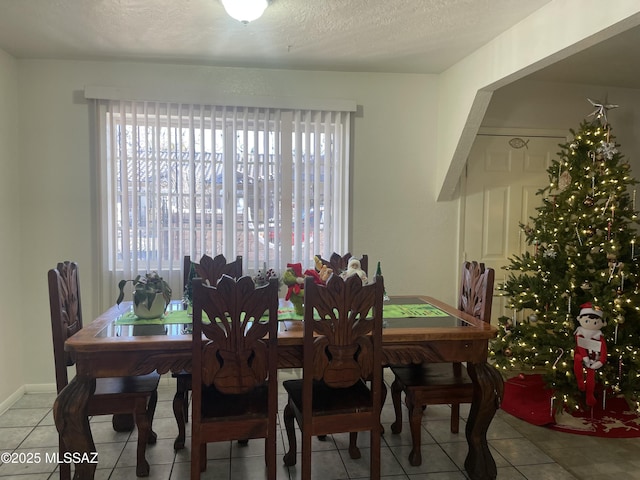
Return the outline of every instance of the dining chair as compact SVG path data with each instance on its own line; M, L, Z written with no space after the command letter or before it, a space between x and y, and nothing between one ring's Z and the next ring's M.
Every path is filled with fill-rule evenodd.
M192 409L191 480L200 479L200 473L206 470L206 444L212 442L265 438L265 457L268 479L276 479L276 436L278 388L277 378L278 280L273 278L268 284L257 287L249 276L236 280L224 274L215 286L204 284L201 278L193 279Z
M222 253L212 258L205 254L201 258L199 263L192 262L189 255L184 256L183 267L183 291L190 287L193 278L201 278L213 285L225 274L238 279L242 276L242 256L237 256L235 261L228 263ZM178 435L174 442L174 450L184 449L186 434L186 425L188 418L189 392L192 388L192 378L190 373L183 371L171 373L176 380L176 392L173 402L174 414L178 428Z
M306 480L311 479L311 437L337 433L350 432L350 458L360 458L360 451L353 440L359 431L370 431L370 478L380 478L380 464L381 428L380 424L382 372L382 311L384 287L382 276L377 276L372 284L363 285L359 276L351 276L345 280L334 274L325 285L315 284L312 278L306 277L304 285L303 359L302 379L283 381L283 386L288 395L288 402L284 409L283 418L290 448L284 457L284 465L295 466L297 445L294 421L298 424L302 434L302 464L301 479Z
M409 422L412 439L412 449L409 455L410 464L416 466L422 463L420 447L421 443L421 426L423 411L428 404L451 404L450 431L457 434L459 430L459 419L460 403L471 403L473 396L473 384L464 365L456 363L424 363L420 365L399 366L391 365L395 378L391 386L391 393L395 414L395 422L390 426L393 433L401 433L402 427L401 391L405 393L405 402L408 409ZM494 280L495 274L493 268L485 268L484 263L472 262L463 262L458 309L483 321L490 323Z
M327 266L332 269L334 273L339 274L342 272L347 270L349 261L352 257L350 251L343 255L333 252L328 260L324 259L319 255L317 256L321 263ZM363 254L359 260L360 260L361 269L368 275L368 255Z
M349 260L353 257L349 251L343 255L333 252L329 258L329 260L324 259L319 255L316 256L322 264L327 266L333 270L338 275L342 273L348 269ZM368 277L368 254L363 254L359 259L361 268ZM382 405L386 402L387 390L383 380L381 385ZM355 435L350 437L350 448L354 448L355 443L357 440L357 431ZM324 441L326 436L320 434L319 440ZM381 433L384 433L384 428L382 427Z
M157 401L157 389L160 377L157 371L146 375L126 377L97 378L95 391L88 401L88 416L107 415L132 415L138 430L136 476L141 477L149 476L149 465L145 457L146 445L156 443L156 435L152 428L153 418ZM69 381L67 367L75 365L74 358L64 350L64 342L83 327L78 267L75 262L66 261L57 264L57 267L48 271L49 296L57 392L60 393L67 385ZM70 464L60 463L60 479L70 479ZM66 450L63 441L59 437L60 458ZM113 424L115 430L120 429L114 417Z

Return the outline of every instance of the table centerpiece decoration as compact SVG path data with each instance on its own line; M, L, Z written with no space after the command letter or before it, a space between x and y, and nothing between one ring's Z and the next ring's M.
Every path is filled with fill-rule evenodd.
M124 289L127 283L131 282L134 288L133 293L133 309L134 313L137 317L145 319L158 318L162 316L171 300L172 291L168 283L154 271L143 275L138 275L134 280L121 280L118 285L120 292L115 304L119 305L124 300Z
M322 284L330 277L331 270L325 267L320 271L313 269L308 269L303 272L301 263L295 263L291 264L287 264L287 268L284 273L282 278L283 282L288 288L285 296L285 300L289 301L293 304L295 313L298 315L304 315L304 281L305 277L310 276L314 278L315 283Z

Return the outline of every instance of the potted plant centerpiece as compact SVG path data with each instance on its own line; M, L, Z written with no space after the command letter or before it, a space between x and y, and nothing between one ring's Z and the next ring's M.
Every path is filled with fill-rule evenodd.
M124 298L124 287L129 281L134 285L133 297L134 313L137 317L146 319L161 317L170 301L172 292L170 287L157 272L150 272L143 276L139 275L134 280L121 280L118 285L120 292L116 304L120 304Z

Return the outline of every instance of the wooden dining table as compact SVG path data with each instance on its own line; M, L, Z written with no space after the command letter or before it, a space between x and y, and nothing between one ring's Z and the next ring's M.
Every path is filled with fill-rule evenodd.
M498 371L487 363L489 340L497 336L496 328L441 301L427 296L391 297L389 313L385 304L383 338L383 365L431 362L466 362L469 374L474 384L474 394L465 432L469 449L464 466L471 479L483 480L497 478L496 466L487 443L487 430L500 404L503 391L503 380ZM68 451L75 453L74 458L92 458L91 453L96 451L87 414L87 401L94 391L96 378L147 374L156 370L160 373L190 371L192 348L190 324L181 320L173 324L169 317L157 323L144 321L125 321L131 310L131 303L124 302L118 306L113 306L65 342L65 350L72 352L76 359L76 377L58 394L53 410L56 427ZM301 319L290 316L279 322L278 345L279 368L296 368L302 366L303 329ZM82 462L75 465L74 479L94 479L96 463ZM405 313L398 314L398 308Z

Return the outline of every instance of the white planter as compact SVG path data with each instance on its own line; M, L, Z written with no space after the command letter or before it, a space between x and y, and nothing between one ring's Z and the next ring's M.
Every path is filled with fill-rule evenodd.
M134 314L138 317L142 319L149 319L158 318L162 316L165 310L166 306L165 300L162 294L158 293L155 298L153 304L152 302L151 308L147 308L146 301L136 306L135 303L133 308Z

